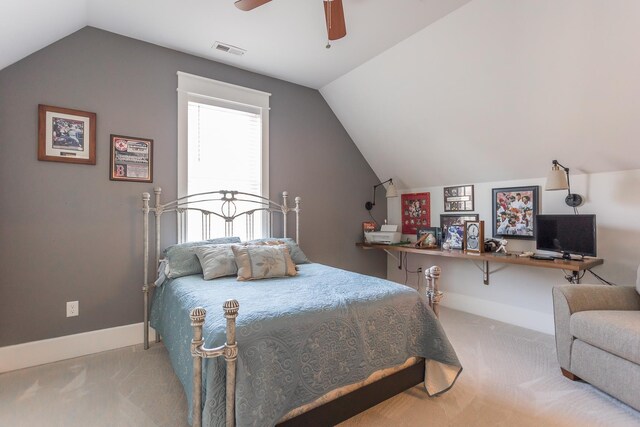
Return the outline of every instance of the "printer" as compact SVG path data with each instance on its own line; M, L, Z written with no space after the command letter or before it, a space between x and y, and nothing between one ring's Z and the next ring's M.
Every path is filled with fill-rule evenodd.
M380 231L365 232L365 240L367 243L386 244L395 244L401 242L401 232L397 231L398 229L398 225L382 225Z

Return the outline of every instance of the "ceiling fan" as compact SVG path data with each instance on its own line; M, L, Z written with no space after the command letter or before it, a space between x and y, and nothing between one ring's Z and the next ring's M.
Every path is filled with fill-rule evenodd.
M328 40L336 40L346 36L346 28L342 0L323 0L324 6L326 24L328 36ZM245 11L249 11L270 2L272 0L237 0L234 4L239 9ZM327 48L329 48L331 44L327 44Z

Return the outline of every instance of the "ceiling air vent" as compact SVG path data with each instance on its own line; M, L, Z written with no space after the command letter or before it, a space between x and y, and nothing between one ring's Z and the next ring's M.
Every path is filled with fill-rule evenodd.
M245 54L246 50L238 47L223 43L217 41L213 44L212 48L213 48L220 51L225 52L236 55L241 56Z

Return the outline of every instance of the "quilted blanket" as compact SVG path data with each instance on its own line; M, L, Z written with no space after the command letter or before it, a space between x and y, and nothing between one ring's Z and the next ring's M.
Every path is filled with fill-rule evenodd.
M204 282L202 275L187 276L166 281L154 294L151 313L151 324L162 336L176 374L183 384L190 408L192 399L192 360L189 348L192 333L188 312L193 308L202 305L208 313L204 329L205 345L210 348L225 343L225 321L221 308L224 301L233 298L239 300L240 308L237 323L238 363L237 367L236 422L238 426L258 426L273 425L290 410L312 401L334 389L363 380L375 371L403 363L410 356L419 356L426 359L425 387L431 396L445 391L452 386L462 368L440 324L422 296L414 289L385 280L358 274L318 264L299 265L299 274L294 277L238 282L233 276ZM225 414L224 389L225 379L224 358L206 359L203 374L203 424L209 426L224 425Z

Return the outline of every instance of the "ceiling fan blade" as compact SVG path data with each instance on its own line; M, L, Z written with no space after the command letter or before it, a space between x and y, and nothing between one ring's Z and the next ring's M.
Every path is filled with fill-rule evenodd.
M342 2L342 0L323 0L327 30L329 40L336 40L346 36L346 27Z
M238 0L233 4L239 9L245 11L249 11L253 9L263 5L271 1L272 0Z

